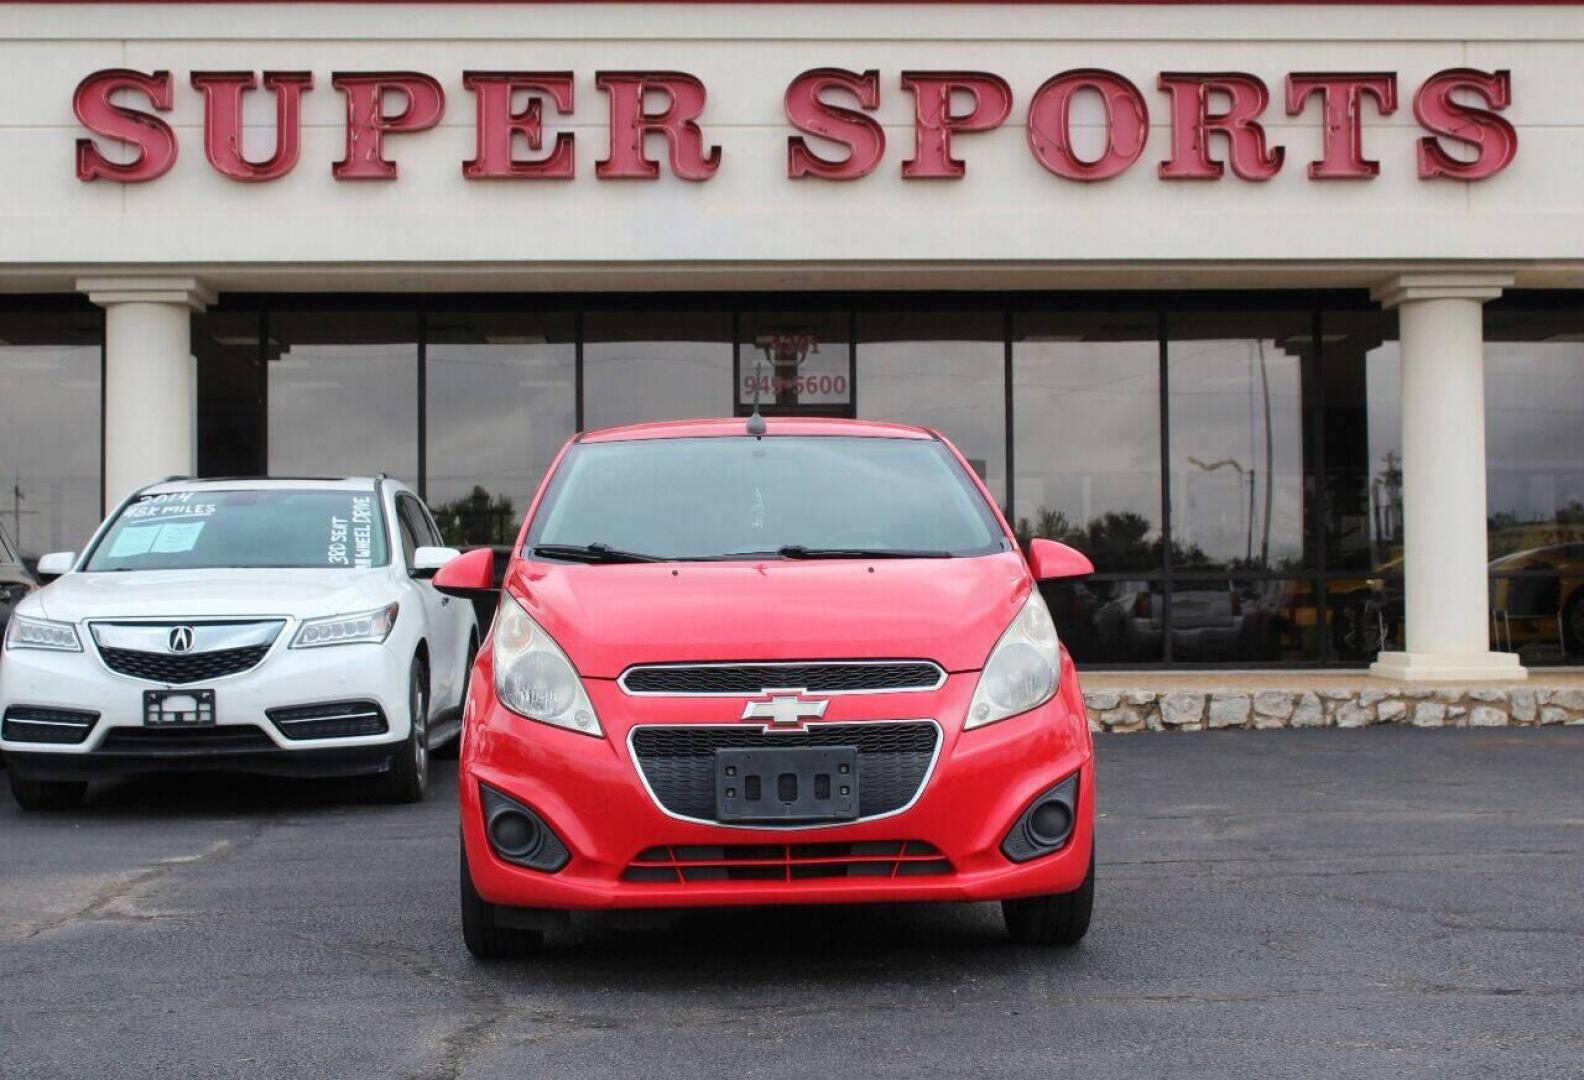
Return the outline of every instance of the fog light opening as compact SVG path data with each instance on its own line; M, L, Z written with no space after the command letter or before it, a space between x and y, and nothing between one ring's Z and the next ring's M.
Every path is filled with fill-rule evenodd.
M1071 829L1073 818L1072 810L1063 802L1053 799L1037 804L1028 819L1028 827L1031 838L1041 847L1055 847L1064 842Z
M1067 844L1075 827L1079 775L1075 773L1038 795L1024 810L1005 837L1001 846L1002 853L1012 862L1021 863L1059 850Z
M570 861L570 852L548 824L530 808L487 786L480 785L485 831L491 849L502 860L532 869L552 873L559 871Z
M488 825L491 839L498 852L514 858L523 859L531 858L536 849L542 845L542 833L537 823L525 814L514 809L504 808L496 812L490 817Z

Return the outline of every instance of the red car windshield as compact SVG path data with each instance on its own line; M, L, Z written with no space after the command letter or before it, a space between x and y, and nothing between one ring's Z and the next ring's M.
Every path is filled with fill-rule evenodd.
M930 557L983 555L1010 548L981 494L954 456L933 440L824 436L742 436L643 440L576 444L563 460L530 529L527 547L539 556L577 558L579 551L675 560L745 557L819 557L853 553Z

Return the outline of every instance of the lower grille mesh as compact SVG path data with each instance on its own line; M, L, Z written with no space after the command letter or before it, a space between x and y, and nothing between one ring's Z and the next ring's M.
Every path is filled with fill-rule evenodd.
M851 746L857 750L859 819L899 811L916 796L928 773L940 734L933 723L919 721L895 723L812 724L805 731L783 732L724 725L634 728L631 744L643 776L661 805L675 815L709 821L716 821L715 750L729 748L764 749Z
M378 704L368 701L355 701L272 709L265 711L268 717L285 738L292 740L304 740L379 734L388 731L387 720Z
M99 717L99 713L82 711L30 706L12 706L6 710L0 726L0 735L9 740L57 744L79 744L85 741Z
M901 876L930 876L952 873L952 866L935 847L920 840L784 845L677 845L650 847L639 854L622 873L623 881L664 884L734 881L796 881L836 878L893 878Z

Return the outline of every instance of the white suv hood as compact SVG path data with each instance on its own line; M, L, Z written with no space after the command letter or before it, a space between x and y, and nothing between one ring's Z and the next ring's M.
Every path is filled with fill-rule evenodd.
M79 573L65 575L31 596L45 617L69 622L107 618L178 618L277 615L301 618L354 612L376 607L394 598L385 570L214 569Z

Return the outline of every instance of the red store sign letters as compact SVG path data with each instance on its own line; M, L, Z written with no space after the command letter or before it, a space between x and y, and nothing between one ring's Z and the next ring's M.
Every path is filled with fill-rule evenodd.
M1121 175L1143 156L1149 134L1149 103L1134 82L1113 71L1087 67L1055 74L1029 98L1024 121L1030 153L1047 171L1067 180L1095 183ZM1162 180L1217 180L1228 170L1245 181L1267 181L1282 169L1287 148L1270 145L1261 119L1271 104L1267 83L1248 73L1163 72L1155 80L1169 114L1169 148L1157 167ZM477 151L460 169L468 180L572 179L575 173L573 133L547 133L546 110L565 118L575 111L572 72L468 71L461 82L474 99ZM671 173L688 181L708 181L722 165L722 148L709 145L699 122L707 98L697 77L676 71L601 71L594 81L607 100L608 147L594 170L598 179L656 179L663 166L645 152L646 135L664 136ZM266 182L287 175L300 161L301 97L315 85L309 72L192 72L190 84L204 95L204 151L214 169L237 182ZM1510 72L1454 68L1433 74L1413 93L1413 114L1425 134L1417 140L1417 171L1421 179L1485 180L1508 166L1517 152L1517 132L1499 113L1512 103ZM788 137L788 177L852 181L875 172L886 154L886 132L872 114L882 101L880 72L819 68L798 75L784 92L785 116L798 133ZM76 116L93 135L129 144L132 158L121 163L103 155L93 137L77 141L77 176L85 181L145 182L166 174L178 159L178 135L158 114L173 108L172 73L111 69L93 73L78 84L73 101ZM968 71L904 71L899 86L914 100L913 149L900 167L903 179L961 179L966 173L966 137L1005 125L1015 104L1012 88L997 74ZM421 132L439 123L447 102L441 83L421 72L334 72L330 83L346 100L345 150L330 169L337 180L391 180L398 174L386 137ZM1399 106L1394 72L1287 74L1283 106L1292 117L1317 100L1322 125L1308 177L1318 180L1367 180L1379 174L1380 164L1364 156L1365 115L1390 116ZM267 160L249 160L242 152L242 96L261 87L275 104L275 150ZM1085 157L1072 143L1074 100L1092 94L1104 110L1105 138L1101 152ZM804 138L811 135L845 148L844 156L828 157ZM140 95L152 111L125 103Z

